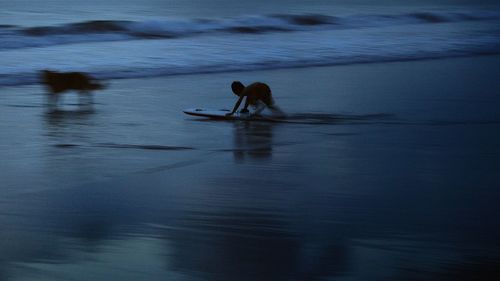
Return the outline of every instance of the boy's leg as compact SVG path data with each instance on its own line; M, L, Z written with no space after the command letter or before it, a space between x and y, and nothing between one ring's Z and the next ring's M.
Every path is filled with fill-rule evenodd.
M258 100L255 106L255 109L253 114L256 115L260 115L261 112L266 108L266 104L263 102L259 100Z
M267 105L268 107L273 113L276 117L285 117L286 115L276 104L274 101L275 100L271 98L271 101L269 105Z

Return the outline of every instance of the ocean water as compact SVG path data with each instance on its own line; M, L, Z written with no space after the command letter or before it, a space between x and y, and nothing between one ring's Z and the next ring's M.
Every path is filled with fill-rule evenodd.
M265 1L250 3L218 0L209 4L202 1L106 1L102 3L98 1L47 1L39 5L26 1L4 2L0 17L0 85L18 85L36 83L40 69L89 72L102 79L252 70L390 61L412 60L488 54L497 54L500 50L500 7L493 2L480 5L466 5L459 2L398 4L390 1L384 4L370 5L361 1L349 4L336 1Z
M309 1L288 0L274 1L50 1L39 2L18 0L0 2L0 281L137 280L167 281L234 280L304 281L315 280L369 281L388 280L500 280L500 205L500 106L499 5L494 1L404 1ZM289 114L291 122L225 122L194 118L181 113L185 107L230 108L236 100L229 87L232 80L268 82L278 105ZM46 68L64 71L87 71L106 80L109 87L95 93L93 107L78 106L76 93L64 95L59 112L48 112L43 87L37 84L37 71Z

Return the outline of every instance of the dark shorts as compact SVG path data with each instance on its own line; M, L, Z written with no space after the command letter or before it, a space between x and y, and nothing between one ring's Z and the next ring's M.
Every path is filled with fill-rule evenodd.
M274 102L270 94L264 93L255 93L255 94L248 96L248 103L254 105L256 105L259 100L261 101L268 106L272 106L274 103Z

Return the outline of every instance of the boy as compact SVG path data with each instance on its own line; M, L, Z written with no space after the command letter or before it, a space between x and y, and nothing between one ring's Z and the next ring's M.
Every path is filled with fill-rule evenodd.
M248 113L248 106L251 105L255 108L253 115L258 115L267 107L272 110L275 115L284 116L285 114L276 106L274 101L272 97L271 90L268 85L264 83L258 82L253 83L245 87L240 81L234 81L231 85L232 90L235 95L240 96L234 107L232 111L225 115L231 115L235 113L239 107L244 97L247 97L244 107L239 113Z

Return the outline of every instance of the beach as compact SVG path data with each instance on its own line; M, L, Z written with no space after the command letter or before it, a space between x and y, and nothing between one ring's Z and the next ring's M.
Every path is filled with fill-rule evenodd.
M500 276L499 213L500 160L499 56L476 56L460 58L278 69L108 80L109 88L95 93L93 108L77 106L77 94L65 95L60 113L48 113L43 89L39 84L0 87L0 172L2 197L0 201L0 280L81 280L492 280ZM230 109L236 101L229 84L236 79L247 84L258 80L271 85L275 101L295 122L229 122L190 117L181 112L186 108Z

